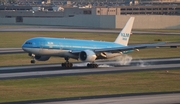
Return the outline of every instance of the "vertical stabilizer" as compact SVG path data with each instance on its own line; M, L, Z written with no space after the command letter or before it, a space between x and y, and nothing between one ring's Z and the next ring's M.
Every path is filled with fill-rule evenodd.
M115 43L121 44L127 46L128 45L129 37L130 39L131 30L133 25L134 19L134 17L131 17L128 21L125 26L119 34L115 41Z

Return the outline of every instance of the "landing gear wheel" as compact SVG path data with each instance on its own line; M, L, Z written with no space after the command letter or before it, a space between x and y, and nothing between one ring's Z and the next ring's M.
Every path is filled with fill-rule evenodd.
M35 63L35 60L31 60L31 63Z
M97 68L99 66L96 64L87 64L87 67L90 68Z
M68 59L69 61L69 57L67 57L63 58L67 61L64 63L62 63L62 67L65 68L72 68L73 66L73 64L71 63L69 63Z
M62 67L65 68L69 68L73 67L73 64L71 63L62 63Z
M33 63L31 64L35 63L35 55L31 53L28 53L28 56L32 57L32 61L31 59L30 63Z

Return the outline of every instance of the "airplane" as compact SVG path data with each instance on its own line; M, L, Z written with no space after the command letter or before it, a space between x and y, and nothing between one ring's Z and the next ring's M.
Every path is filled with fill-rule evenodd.
M75 39L59 38L41 37L37 37L29 39L22 45L22 49L29 54L32 58L31 63L35 63L35 60L42 61L46 61L52 56L63 57L66 61L67 62L60 64L65 68L69 68L73 67L73 63L70 63L69 60L70 58L75 59L79 59L83 62L89 62L86 67L93 68L97 68L98 66L99 65L95 63L96 60L101 59L108 59L113 58L119 56L123 54L126 54L135 50L137 50L145 48L154 48L158 46L159 45L164 44L164 42L149 44L132 45L128 45L128 43L131 33L131 31L135 17L131 17L130 18L123 29L122 30L117 37L114 42L95 41L93 40L81 40Z

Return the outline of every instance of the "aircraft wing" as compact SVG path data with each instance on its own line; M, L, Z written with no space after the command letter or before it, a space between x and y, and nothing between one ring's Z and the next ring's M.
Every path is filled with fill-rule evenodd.
M161 45L165 44L165 42L159 42L161 43L149 44L145 44L135 45L131 45L123 47L110 48L100 49L94 49L94 52L110 52L123 51L133 50L137 49L150 48L157 47Z
M159 42L161 43L149 44L144 44L136 45L132 45L121 47L110 48L96 49L91 49L95 52L118 52L132 50L138 49L149 48L154 48L155 46L155 48L160 46L166 43L164 42ZM79 53L82 51L77 50L79 51L71 51L71 53Z

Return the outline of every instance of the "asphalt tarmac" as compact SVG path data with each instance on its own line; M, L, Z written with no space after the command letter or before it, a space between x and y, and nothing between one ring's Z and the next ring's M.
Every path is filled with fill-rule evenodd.
M32 103L35 104L180 104L180 93L176 93L174 94L160 94L148 95L132 96L118 97L106 98L90 99L77 100L65 101L57 101L38 103Z
M26 53L21 49L23 48L0 48L0 54L9 54L22 53Z
M166 59L168 58L164 59L157 59L139 60L134 60L130 62L132 63L126 63L130 65L120 65L119 61L98 61L97 63L99 64L99 68L87 68L86 65L88 63L74 63L74 67L70 69L62 68L60 64L56 64L40 65L20 66L12 67L0 67L0 80L5 79L24 78L40 77L53 76L59 76L76 75L95 74L113 73L122 72L129 72L140 71L159 70L163 70L180 69L180 58L172 58Z

